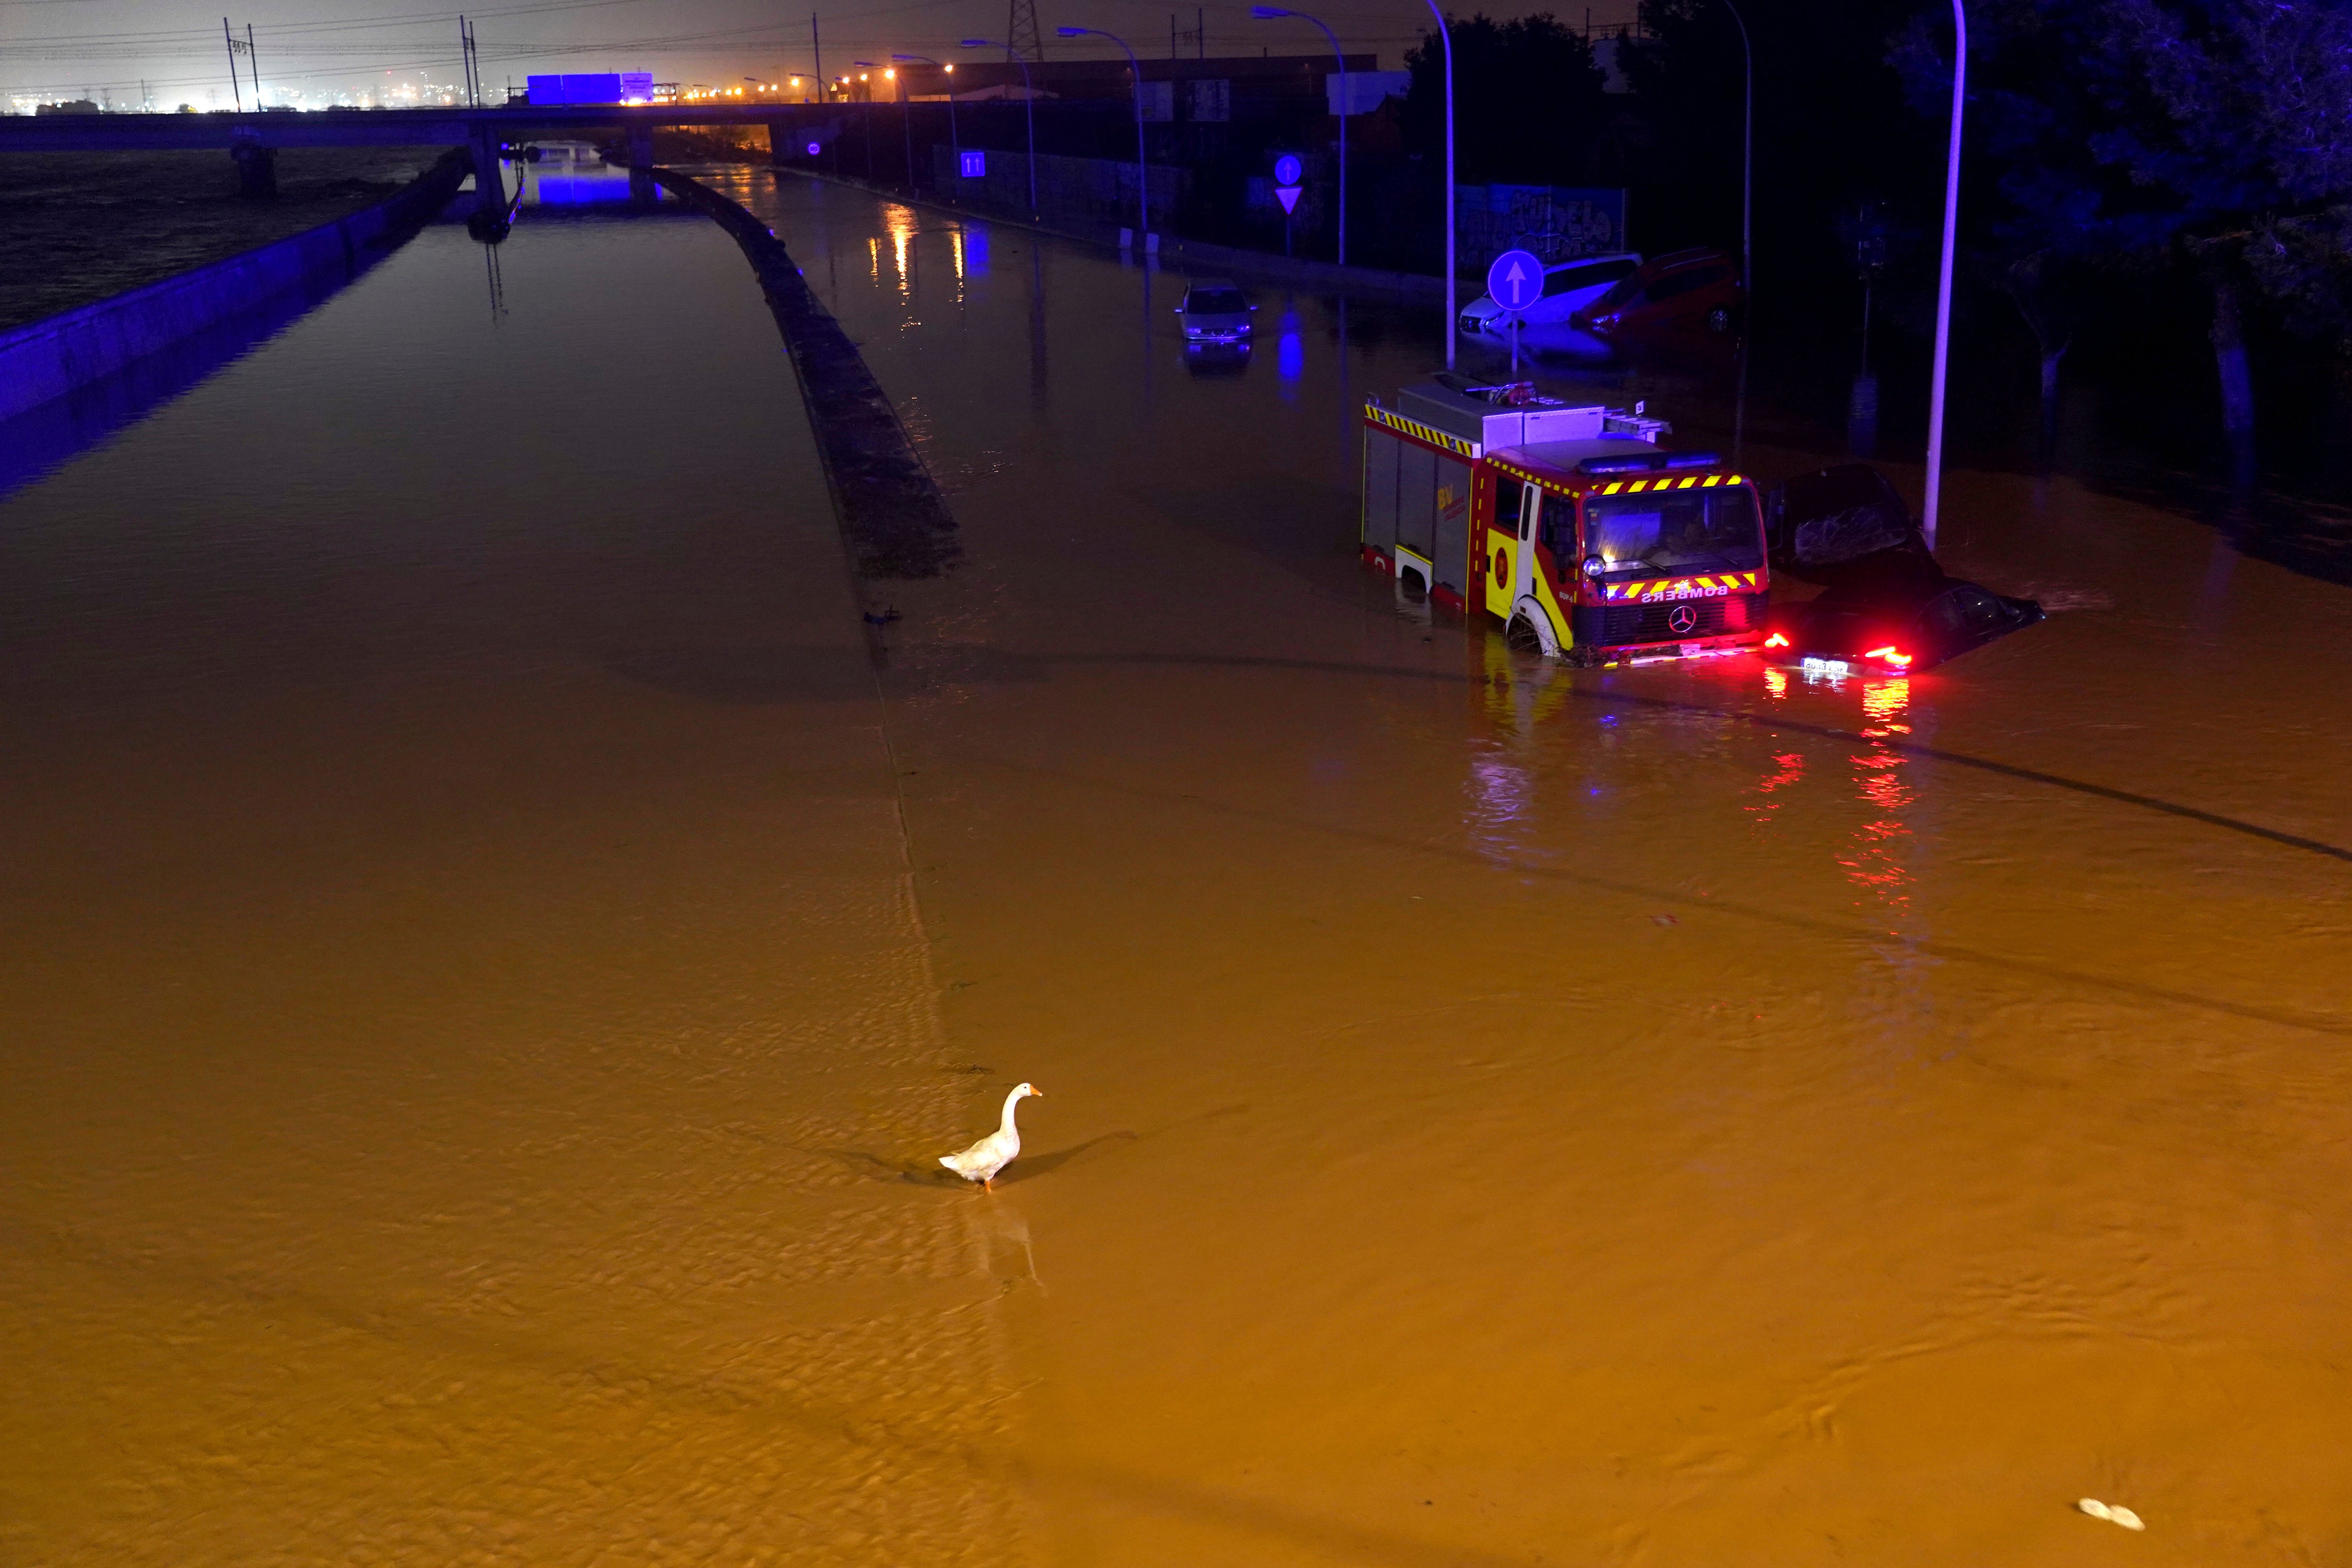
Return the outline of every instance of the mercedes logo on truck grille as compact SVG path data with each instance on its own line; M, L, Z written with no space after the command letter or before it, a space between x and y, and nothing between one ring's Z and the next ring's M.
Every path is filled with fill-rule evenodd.
M1688 605L1678 605L1668 614L1667 623L1670 629L1677 635L1687 635L1695 629L1698 622L1697 611Z

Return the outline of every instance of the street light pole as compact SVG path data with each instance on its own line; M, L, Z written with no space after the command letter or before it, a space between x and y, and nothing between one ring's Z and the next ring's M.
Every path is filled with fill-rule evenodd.
M1021 68L1024 80L1027 129L1027 147L1030 205L1033 224L1042 221L1037 198L1034 124L1034 96L1026 58L1019 55L1007 45L998 44L989 40L973 38L962 40L961 47L969 48L981 47L1003 47Z
M1347 262L1347 119L1351 101L1348 89L1347 63L1335 34L1324 22L1310 14L1263 5L1251 7L1255 19L1267 20L1292 17L1309 21L1324 33L1339 60L1340 86L1339 143L1339 213L1337 244L1337 263L1344 267Z
M1955 254L1964 107L1967 32L1962 0L1952 0L1956 34L1951 112L1931 385L1924 500L1921 526L1926 543L1931 551L1937 540L1942 465L1951 289Z
M950 124L951 152L956 160L957 177L961 180L960 139L957 127L953 82L950 81L946 84ZM941 68L945 74L951 76L954 67L924 56L895 52L891 57L894 61L904 63L922 63Z
M1445 363L1448 369L1454 368L1456 363L1457 308L1454 68L1449 29L1436 0L1426 0L1436 20L1444 52L1445 88L1444 298L1445 301Z
M1731 0L1723 0L1727 11L1731 14L1742 38L1745 72L1745 94L1743 153L1742 282L1751 309L1754 291L1752 256L1753 66L1752 43L1742 16Z
M1104 37L1118 44L1129 59L1134 79L1134 92L1138 143L1139 204L1138 244L1146 244L1149 233L1148 175L1145 155L1145 139L1139 63L1131 48L1123 38L1102 29L1060 26L1056 30L1060 37L1074 37L1091 35Z
M908 189L910 195L915 195L915 182L911 153L911 101L903 83L899 81L895 69L884 67L885 80L891 83L902 107L902 142Z

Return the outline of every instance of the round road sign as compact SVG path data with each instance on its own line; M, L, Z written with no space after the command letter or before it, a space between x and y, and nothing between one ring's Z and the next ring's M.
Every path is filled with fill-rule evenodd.
M1527 250L1515 249L1503 252L1491 265L1486 279L1488 293L1499 306L1509 311L1525 310L1541 297L1544 268L1540 258Z
M1284 154L1276 159L1274 166L1275 181L1279 185L1296 186L1302 183L1303 166L1297 155Z

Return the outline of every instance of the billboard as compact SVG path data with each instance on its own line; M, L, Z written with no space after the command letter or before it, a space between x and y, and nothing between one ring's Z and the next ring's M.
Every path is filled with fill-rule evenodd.
M653 78L649 70L621 73L601 73L530 75L527 79L530 102L535 107L571 105L597 106L651 100Z

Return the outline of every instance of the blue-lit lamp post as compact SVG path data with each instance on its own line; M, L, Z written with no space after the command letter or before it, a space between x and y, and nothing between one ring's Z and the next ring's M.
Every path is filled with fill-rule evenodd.
M1083 27L1060 26L1055 29L1061 37L1101 36L1116 43L1129 58L1133 74L1137 134L1138 138L1139 209L1138 245L1148 245L1148 172L1145 160L1145 137L1139 63L1130 47L1120 37L1105 30Z
M1041 221L1037 195L1034 129L1034 96L1026 58L1018 55L1010 47L982 38L969 38L961 41L961 47L1003 47L1020 67L1023 75L1027 126L1027 147L1030 205L1033 223Z
M1428 0L1443 46L1445 79L1444 254L1445 363L1450 370L1456 363L1457 309L1454 70L1449 27L1436 0Z
M907 184L910 195L914 194L915 183L911 154L911 107L903 84L899 82L895 69L870 62L857 61L858 66L882 69L886 81L891 83L902 107L902 138Z
M1731 14L1742 38L1745 76L1743 161L1742 283L1751 310L1754 291L1751 248L1752 232L1753 79L1752 43L1742 16L1730 0L1724 0L1727 11Z
M1956 31L1951 119L1948 147L1947 182L1936 321L1922 526L1925 542L1932 551L1937 540L1943 438L1951 289L1954 263L1963 122L1967 34L1962 0L1951 0Z
M1345 57L1331 28L1311 14L1259 4L1251 7L1252 17L1262 20L1295 18L1307 21L1324 33L1339 61L1340 84L1339 142L1339 213L1337 244L1337 264L1346 266L1347 186L1348 168L1347 145L1347 118L1352 103L1348 91L1348 73Z
M961 177L961 150L955 113L953 84L951 80L946 84L950 115L951 148L955 156L959 180ZM921 63L939 68L950 76L954 68L953 64L946 64L924 56L904 53L895 53L890 57L894 61L903 63Z

